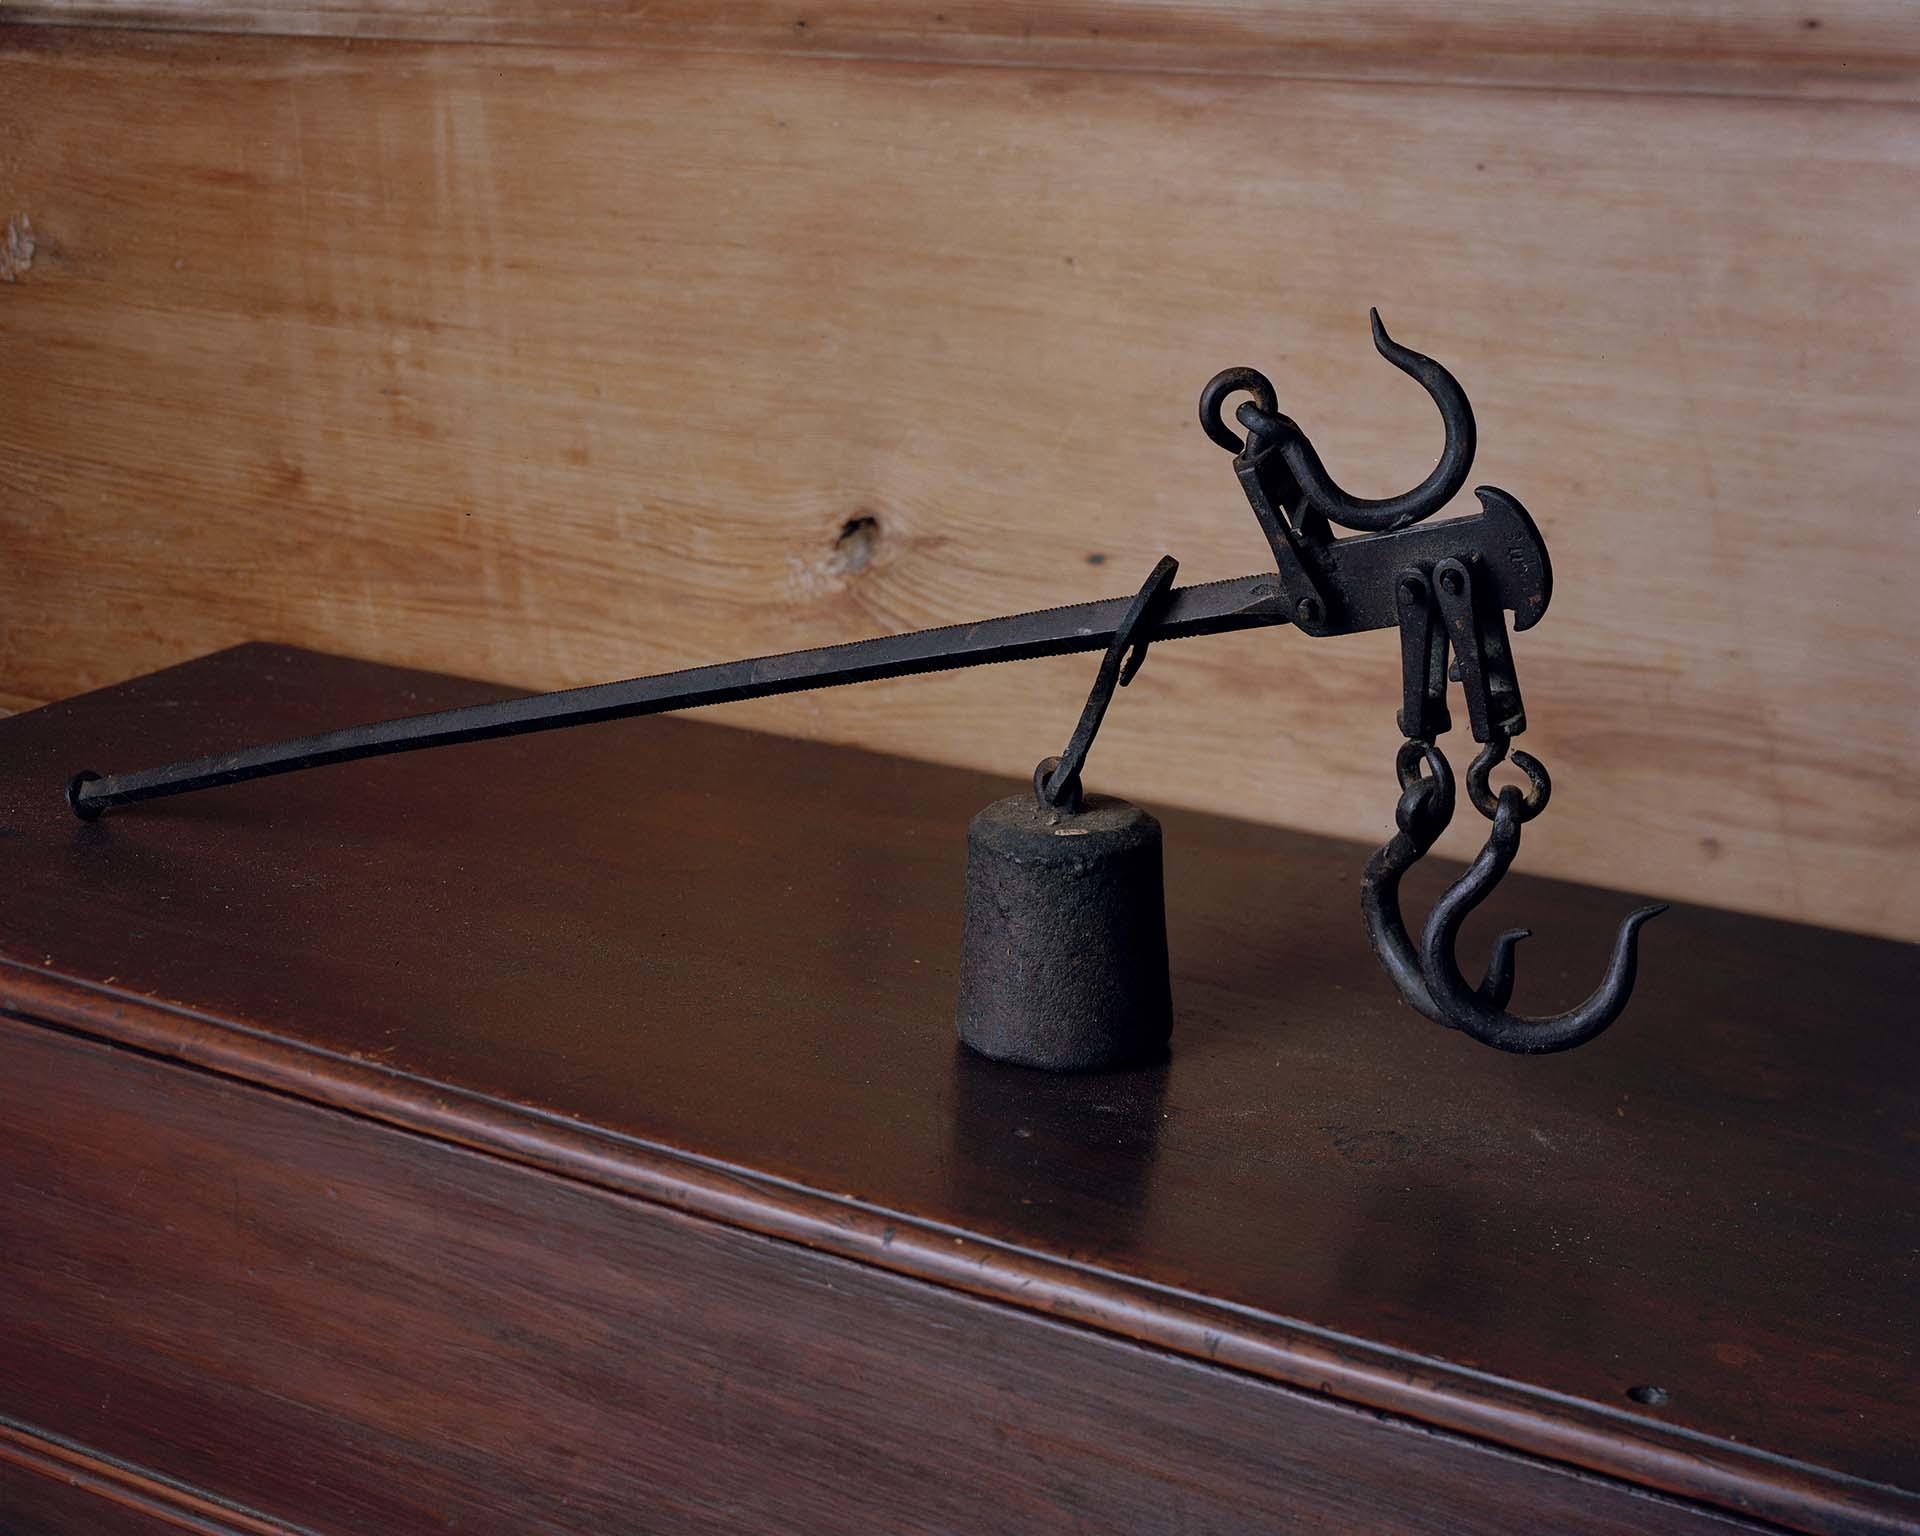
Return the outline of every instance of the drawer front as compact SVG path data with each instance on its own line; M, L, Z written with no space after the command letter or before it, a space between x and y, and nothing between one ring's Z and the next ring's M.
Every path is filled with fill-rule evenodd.
M0 1414L262 1513L322 1532L658 1532L1373 1531L1727 1531L1732 1524L1704 1511L514 1165L340 1113L7 1018L0 1022Z

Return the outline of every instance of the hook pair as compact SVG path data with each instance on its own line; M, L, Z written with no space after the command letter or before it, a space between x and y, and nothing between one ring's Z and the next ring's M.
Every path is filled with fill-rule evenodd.
M1362 879L1362 906L1373 951L1405 1000L1426 1017L1495 1048L1512 1053L1541 1054L1570 1049L1596 1037L1621 1016L1636 979L1638 934L1643 924L1666 909L1663 903L1637 909L1621 923L1602 982L1584 1002L1566 1012L1536 1019L1507 1012L1515 979L1514 950L1528 929L1505 930L1495 941L1487 973L1478 987L1469 986L1453 953L1461 926L1506 874L1519 849L1521 827L1544 803L1545 773L1533 759L1526 770L1535 785L1531 797L1516 786L1504 786L1494 798L1489 839L1479 855L1436 903L1415 946L1400 911L1399 888L1403 876L1428 853L1452 819L1456 798L1452 772L1442 752L1430 743L1409 740L1400 751L1395 764L1402 791L1396 811L1397 834L1370 858ZM1502 754L1488 748L1470 776L1477 801L1484 794L1487 773Z

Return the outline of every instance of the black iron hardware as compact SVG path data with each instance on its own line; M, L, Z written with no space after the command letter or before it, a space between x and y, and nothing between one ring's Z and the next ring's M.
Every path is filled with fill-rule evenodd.
M116 806L357 759L888 677L1104 649L1108 652L1067 751L1035 770L1038 808L1077 815L1082 764L1115 689L1132 679L1149 643L1289 623L1315 637L1397 628L1402 660L1397 834L1368 861L1362 884L1364 917L1375 952L1403 998L1425 1016L1504 1051L1558 1051L1591 1039L1618 1017L1634 985L1638 929L1662 907L1641 908L1622 923L1603 982L1590 999L1566 1013L1536 1020L1508 1014L1518 930L1501 936L1480 986L1468 986L1452 953L1461 923L1502 878L1517 852L1521 827L1545 808L1551 785L1544 767L1523 751L1510 758L1529 786L1493 789L1489 777L1527 725L1505 615L1523 632L1542 619L1552 596L1552 570L1543 541L1525 507L1501 489L1479 487L1477 514L1427 522L1465 484L1476 446L1475 418L1463 389L1443 365L1393 341L1374 311L1372 337L1381 356L1424 386L1440 412L1446 441L1435 468L1412 491L1375 501L1352 496L1334 480L1298 423L1280 413L1271 381L1250 367L1225 370L1202 390L1198 411L1208 437L1234 455L1234 470L1275 557L1275 572L1174 589L1175 561L1163 559L1138 595L696 668L354 727L117 776L76 773L65 788L71 810L87 821ZM1448 682L1460 683L1472 738L1482 748L1466 774L1468 801L1493 823L1485 848L1436 905L1415 945L1399 912L1399 882L1448 826L1457 800L1451 769L1434 742L1449 729ZM1234 413L1244 437L1226 424L1223 407L1235 394L1247 395Z
M1035 797L1042 808L1077 812L1082 800L1081 771L1117 687L1128 686L1143 664L1151 637L1139 633L1162 601L1178 571L1178 561L1165 555L1157 563L1116 628L1074 732L1061 756L1042 760L1034 774Z
M1062 1072L1100 1070L1143 1063L1163 1053L1172 1030L1173 1010L1164 914L1162 828L1146 810L1113 797L1083 795L1080 772L1117 688L1129 684L1145 660L1151 620L1170 589L1178 562L1163 556L1132 601L1111 639L1067 749L1035 767L1032 796L1014 795L984 808L968 826L965 895L956 1024L961 1040L984 1056Z

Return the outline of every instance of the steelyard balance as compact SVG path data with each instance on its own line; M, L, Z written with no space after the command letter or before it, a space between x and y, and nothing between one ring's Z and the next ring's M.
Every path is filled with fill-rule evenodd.
M1082 791L1082 769L1110 702L1159 641L1288 624L1315 638L1397 628L1402 658L1396 835L1370 858L1362 875L1362 910L1373 951L1402 998L1425 1017L1503 1051L1544 1054L1590 1041L1620 1016L1634 987L1638 929L1664 907L1642 907L1621 922L1601 985L1577 1008L1539 1019L1509 1013L1519 929L1500 935L1481 983L1468 983L1453 954L1460 927L1512 865L1524 826L1547 806L1551 783L1543 764L1519 750L1510 759L1528 783L1492 789L1489 777L1527 725L1505 615L1523 632L1545 616L1553 585L1547 550L1526 508L1501 489L1478 487L1479 513L1425 524L1465 483L1477 440L1467 395L1441 363L1394 342L1374 311L1373 340L1382 357L1423 385L1441 413L1446 443L1435 469L1413 490L1382 500L1353 497L1335 482L1265 376L1248 367L1222 371L1200 393L1199 416L1208 437L1225 450L1275 558L1275 571L1175 588L1176 561L1164 557L1135 595L423 714L113 776L81 771L65 787L68 806L87 821L114 807L358 759L890 677L1065 654L1105 651L1093 688L1066 749L1035 768L1032 790L989 806L969 825L966 912L957 1018L961 1039L990 1057L1059 1070L1109 1069L1163 1053L1172 1025L1158 822L1139 807ZM1399 883L1448 827L1458 799L1452 768L1435 742L1450 729L1449 682L1459 683L1477 753L1464 777L1468 801L1492 824L1484 849L1435 904L1416 942L1400 913ZM1234 415L1245 436L1226 424L1224 406L1245 394Z

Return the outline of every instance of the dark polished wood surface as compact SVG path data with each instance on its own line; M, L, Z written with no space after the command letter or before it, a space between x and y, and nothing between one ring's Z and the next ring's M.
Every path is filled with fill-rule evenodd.
M1164 813L1177 1023L1171 1060L1143 1073L1060 1079L987 1064L955 1046L951 1022L965 820L1009 781L664 719L340 767L73 822L58 792L75 768L115 769L498 694L485 686L257 645L0 724L0 1001L16 1011L768 1233L1518 1449L1809 1529L1901 1528L1920 1516L1920 1373L1915 1367L1917 948L1688 907L1648 931L1640 994L1625 1020L1593 1047L1543 1060L1499 1057L1399 1008L1365 950L1354 846L1192 814ZM1539 933L1521 953L1521 1002L1545 1011L1589 985L1623 897L1516 876L1478 933L1522 915Z
M0 1529L8 1536L179 1536L179 1525L147 1510L116 1504L89 1488L74 1485L56 1472L31 1469L0 1459Z
M157 1479L134 1468L103 1461L96 1450L53 1440L0 1419L0 1532L7 1536L179 1536L184 1531L196 1536L309 1536L299 1528L208 1497L174 1482Z
M894 1533L1177 1532L1184 1536L1361 1531L1417 1536L1536 1527L1569 1536L1625 1531L1713 1536L1729 1526L1696 1508L1329 1403L1310 1395L697 1218L655 1210L637 1220L632 1200L90 1042L0 1019L0 1111L14 1134L0 1151L0 1219L37 1262L0 1258L0 1289L13 1319L0 1338L0 1382L34 1382L40 1422L125 1462L155 1468L246 1511L296 1512L300 1527L327 1533ZM71 1200L84 1187L90 1218L75 1222Z

